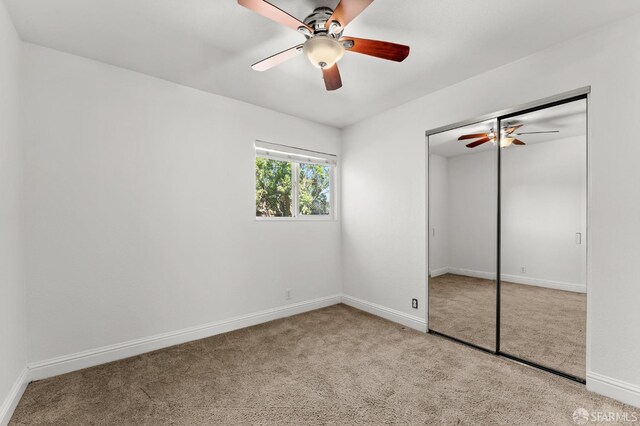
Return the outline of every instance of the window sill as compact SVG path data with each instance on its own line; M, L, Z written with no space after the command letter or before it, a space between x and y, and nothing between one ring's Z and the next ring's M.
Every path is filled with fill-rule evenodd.
M315 217L255 217L255 222L335 222L338 220L330 216L321 217L320 215Z

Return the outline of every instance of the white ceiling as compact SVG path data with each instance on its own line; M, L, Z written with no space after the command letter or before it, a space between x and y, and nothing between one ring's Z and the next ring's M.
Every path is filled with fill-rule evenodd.
M513 133L516 137L526 143L525 147L513 145L508 149L522 149L528 146L548 142L555 142L577 136L586 135L587 127L586 100L580 100L515 116L504 120L501 125L502 128L517 125L522 126ZM457 128L429 136L429 153L446 157L453 157L481 152L496 149L492 143L486 143L474 148L469 148L465 145L475 140L458 141L459 136L467 134L487 133L497 128L497 120L489 120ZM516 135L521 132L538 132L541 131L559 131L555 133L531 134Z
M391 41L412 46L410 57L400 64L351 53L339 63L344 87L336 92L326 92L319 72L301 55L278 67L262 73L249 69L252 63L304 41L303 36L239 6L235 0L4 0L21 37L26 41L82 56L330 125L343 127L369 116L535 52L577 35L640 11L639 0L377 0L346 28L345 35ZM338 0L271 0L275 4L301 19L317 5L334 6Z

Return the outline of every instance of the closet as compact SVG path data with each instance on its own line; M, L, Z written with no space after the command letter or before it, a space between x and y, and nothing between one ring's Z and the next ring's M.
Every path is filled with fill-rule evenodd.
M428 331L583 383L586 373L587 226L587 88L573 93L427 132L428 156L428 266Z

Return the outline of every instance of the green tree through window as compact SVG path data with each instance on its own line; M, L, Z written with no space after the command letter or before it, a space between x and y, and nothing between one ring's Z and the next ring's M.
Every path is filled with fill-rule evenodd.
M333 166L314 163L300 163L283 160L257 157L255 164L255 177L256 217L302 217L323 216L327 218L331 218L331 181L333 173Z
M301 163L299 166L299 211L301 215L330 215L330 169L326 166L315 164L307 164Z
M292 164L289 162L273 160L262 158L256 158L256 165L255 169L256 179L256 216L265 217L292 217Z

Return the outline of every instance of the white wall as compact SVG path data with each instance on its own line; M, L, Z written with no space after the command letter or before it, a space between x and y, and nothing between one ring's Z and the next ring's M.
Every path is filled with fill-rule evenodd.
M14 28L5 10L4 3L0 2L0 423L11 410L10 401L12 391L26 365L27 355L27 341L26 292L24 279L23 220L23 148L19 138L19 119L21 52L22 47Z
M341 292L339 221L276 222L254 221L254 141L258 139L340 154L339 130L71 55L31 45L25 45L25 119L27 215L27 276L29 289L30 361L39 361L290 304L336 294ZM285 289L292 290L292 300L285 300Z
M640 288L636 264L640 251L640 167L640 142L622 123L637 123L640 106L640 55L629 54L640 50L640 16L634 16L607 28L585 35L416 100L347 128L343 135L343 283L346 294L408 314L415 313L410 304L411 298L419 298L423 308L426 295L426 162L425 131L434 128L590 85L592 89L589 106L590 125L591 209L588 345L588 387L640 405L640 340L631 337L640 326ZM416 311L426 319L425 308Z

